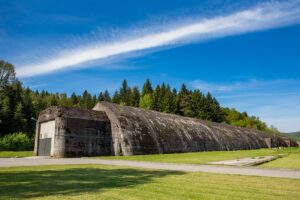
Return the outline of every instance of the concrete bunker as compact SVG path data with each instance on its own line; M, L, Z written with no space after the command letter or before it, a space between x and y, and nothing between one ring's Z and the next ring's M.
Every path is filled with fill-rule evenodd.
M42 112L39 117L37 124L35 147L35 155L45 155L57 157L74 157L104 155L137 155L163 153L194 152L201 151L234 150L242 150L272 147L287 146L297 146L293 143L287 144L282 138L276 135L272 135L257 130L238 127L170 114L162 113L150 110L121 105L105 102L100 102L91 110L87 110L75 108L51 107Z
M110 122L104 112L101 112L76 108L68 108L56 106L44 110L40 115L36 127L35 150L35 155L42 156L65 157L78 157L85 156L108 155L112 155L111 148L111 127Z

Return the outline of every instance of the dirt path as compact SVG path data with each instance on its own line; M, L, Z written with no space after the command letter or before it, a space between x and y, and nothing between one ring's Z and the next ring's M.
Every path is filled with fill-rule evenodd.
M173 170L191 172L206 172L228 174L246 175L253 176L276 177L285 178L289 178L300 179L300 170L276 169L263 169L252 167L237 167L221 166L205 165L183 164L164 163L144 162L129 161L117 160L111 160L88 158L63 158L59 159L41 158L0 158L0 167L30 166L49 165L57 165L80 164L99 164L108 165L123 166L143 168L151 169L164 170Z

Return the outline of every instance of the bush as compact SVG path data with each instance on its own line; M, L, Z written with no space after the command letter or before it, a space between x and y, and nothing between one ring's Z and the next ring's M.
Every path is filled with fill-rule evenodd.
M29 138L25 133L19 132L20 133L16 133L5 135L4 137L0 138L0 151L23 151L32 150L33 148L33 139Z

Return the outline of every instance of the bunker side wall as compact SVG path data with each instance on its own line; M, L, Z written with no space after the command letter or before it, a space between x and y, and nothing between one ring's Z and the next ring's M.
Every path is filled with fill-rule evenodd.
M121 148L122 155L135 155L165 153L188 152L205 151L230 150L242 150L272 147L283 146L287 146L285 142L278 136L273 136L269 134L252 129L243 128L201 120L153 111L105 102L99 102L93 109L108 112L108 116L118 127L115 133L113 130L113 139L118 141L118 143ZM270 142L268 145L266 141Z

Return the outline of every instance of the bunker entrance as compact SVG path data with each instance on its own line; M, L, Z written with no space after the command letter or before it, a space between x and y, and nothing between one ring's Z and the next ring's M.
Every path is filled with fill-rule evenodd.
M65 145L65 156L69 157L92 156L108 155L112 155L111 145L112 141L111 125L109 121L101 121L82 119L71 118L67 118L66 121Z
M38 155L41 156L51 156L53 151L54 142L55 128L55 120L51 120L53 121L44 122L40 124L40 133L39 142Z

